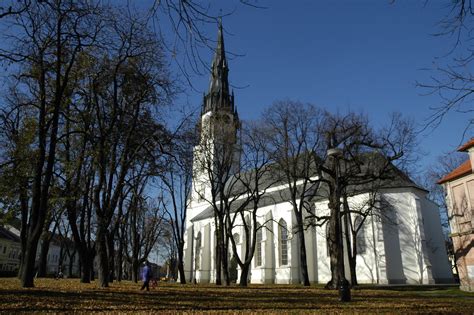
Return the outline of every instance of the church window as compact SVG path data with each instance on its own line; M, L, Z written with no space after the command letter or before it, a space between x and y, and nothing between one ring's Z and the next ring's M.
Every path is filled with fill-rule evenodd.
M200 231L197 235L196 239L195 254L195 270L199 270L200 268L200 259L201 241L201 233Z
M233 236L234 240L236 244L240 244L240 235L237 233L236 232Z
M366 242L365 227L363 222L363 218L361 216L357 216L354 222L354 228L355 228L357 232L356 237L356 243L357 253L361 255L366 253Z
M279 222L279 239L280 265L287 265L288 263L288 234L287 225L285 221L286 220L281 219Z
M262 232L261 225L257 223L256 242L256 251L255 255L256 261L256 267L262 266Z

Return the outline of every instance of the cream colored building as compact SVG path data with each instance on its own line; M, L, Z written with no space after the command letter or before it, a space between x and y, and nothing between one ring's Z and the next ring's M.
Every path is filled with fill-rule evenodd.
M19 269L20 257L21 250L19 237L14 233L8 229L0 226L0 274L8 274L15 273Z
M449 222L451 231L450 237L452 238L456 262L460 280L460 286L462 290L470 291L474 291L474 174L473 170L474 160L474 138L470 138L472 139L459 148L458 151L469 153L466 161L444 177L438 183L443 185L446 193L446 197Z

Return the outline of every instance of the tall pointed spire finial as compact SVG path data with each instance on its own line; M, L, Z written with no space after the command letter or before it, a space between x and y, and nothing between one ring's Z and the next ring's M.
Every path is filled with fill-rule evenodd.
M218 93L227 95L229 94L228 81L228 68L226 59L225 55L225 51L223 33L222 20L220 16L218 19L218 32L217 45L214 57L212 64L211 75L211 79L209 89L210 94L214 93Z
M230 113L234 113L234 96L233 91L230 93L228 78L228 74L229 70L225 54L224 39L222 20L222 16L219 16L217 20L218 24L218 30L217 43L213 60L212 61L209 89L204 98L203 105L203 113L207 113L209 111L226 111Z

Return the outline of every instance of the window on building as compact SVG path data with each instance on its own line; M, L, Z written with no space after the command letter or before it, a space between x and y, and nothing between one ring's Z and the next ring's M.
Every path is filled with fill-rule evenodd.
M280 261L280 265L287 265L288 263L288 234L287 225L285 221L286 220L281 219L279 222L279 248L280 256L279 254Z
M236 244L240 244L240 235L237 233L236 232L233 236L234 240Z
M362 217L361 216L357 216L354 222L354 227L356 230L358 229L356 236L356 242L357 254L362 255L366 253L366 249L367 245L366 242L365 227L363 221L364 221Z
M261 225L257 223L256 242L256 251L255 256L256 260L255 263L256 267L262 266L262 230Z
M3 250L3 254L6 254L7 246L4 246Z
M195 270L199 270L200 268L200 260L201 242L201 232L199 232L196 237L195 255Z
M457 225L458 231L455 232L466 232L470 231L471 227L471 223L470 212L471 212L468 206L468 199L466 195L466 189L465 185L461 184L460 185L453 187L454 207L453 212L453 216L455 221Z

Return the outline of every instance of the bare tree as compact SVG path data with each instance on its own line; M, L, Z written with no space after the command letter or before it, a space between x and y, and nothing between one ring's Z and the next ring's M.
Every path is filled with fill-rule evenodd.
M241 157L240 170L234 176L233 181L236 181L235 189L233 194L239 197L226 216L228 229L226 230L228 239L230 239L233 256L241 270L240 279L240 286L247 286L249 273L256 249L257 243L261 241L257 237L257 233L262 233L261 230L265 228L267 222L259 222L258 210L261 206L264 199L268 203L272 202L271 198L265 195L270 187L274 185L278 180L272 172L276 168L271 166L272 160L268 148L267 137L261 137L265 131L259 122L247 122L241 134ZM240 254L237 245L237 241L234 237L234 230L243 230L242 239L246 243L242 245L242 251ZM262 248L259 247L260 252L258 257L261 257L261 252Z
M322 112L312 105L288 100L275 103L264 112L263 119L269 131L267 140L272 158L278 166L278 170L274 173L288 186L289 199L297 223L292 227L298 238L300 261L303 282L306 287L310 285L308 273L304 231L305 227L304 212L311 208L310 201L316 193L319 183L315 166L315 161L313 153L319 154L324 140L320 132Z
M233 176L238 170L238 161L239 149L237 146L237 128L232 125L238 123L238 119L235 119L234 113L226 111L216 111L204 118L201 127L201 136L199 144L194 153L194 190L199 199L208 203L213 209L216 232L217 243L216 250L216 285L222 284L221 271L224 276L224 281L226 285L230 285L230 280L228 270L228 251L229 247L228 218L232 205L239 197L239 195L234 188L237 182L233 180Z
M130 206L128 222L128 231L126 235L128 236L128 245L125 250L126 257L131 266L132 281L137 282L139 269L142 264L146 261L157 243L157 240L162 236L164 229L164 213L161 199L154 204L145 200L143 195L133 193L130 202Z
M436 128L449 113L456 112L465 114L466 119L466 123L463 136L460 140L461 143L463 138L470 135L474 124L474 119L472 114L474 110L473 104L474 98L474 80L472 71L471 71L474 60L472 41L474 14L473 5L471 0L460 0L458 1L446 1L447 15L439 22L439 30L436 35L451 39L453 40L452 46L446 55L441 58L437 58L434 69L427 69L434 73L431 77L431 81L422 82L418 82L417 85L425 89L428 94L437 94L441 99L440 104L431 106L432 113L428 118L426 122L426 128Z
M104 287L108 286L109 270L109 258L107 252L107 237L110 224L124 191L127 176L136 161L149 152L153 152L162 140L163 126L156 121L153 111L156 106L165 104L169 100L171 83L164 62L161 48L147 28L144 21L129 15L124 16L115 11L106 38L108 57L98 55L94 60L94 68L91 73L91 90L92 114L95 118L94 125L90 128L92 148L94 152L93 167L95 171L93 201L97 222L96 240L98 256L100 286Z
M196 141L195 129L193 123L195 120L188 116L179 125L178 130L173 137L173 141L165 161L166 167L165 171L161 173L160 180L162 181L164 189L169 200L163 204L171 226L171 230L176 250L177 267L181 284L186 284L184 269L184 236L186 229L185 225L188 208L191 200L192 186L192 168L193 154L192 149Z
M31 200L28 211L23 217L22 241L21 280L23 287L32 287L34 283L34 268L38 241L43 230L48 207L49 193L55 165L60 115L71 87L70 82L71 71L76 64L78 55L81 50L94 42L96 25L93 21L97 10L95 3L88 1L73 2L60 0L48 2L18 2L21 4L28 3L29 5L22 8L21 13L8 16L8 20L4 20L9 30L5 33L6 39L6 46L0 50L0 58L16 65L20 72L17 87L25 100L25 104L34 114L37 131L37 137L35 143L37 154L33 171L31 190Z
M326 154L325 163L318 166L322 169L321 180L327 188L328 204L330 212L328 235L332 279L328 282L327 287L334 288L345 279L341 265L343 260L343 230L350 228L352 233L352 242L348 237L345 242L350 254L351 279L353 284L357 282L355 267L357 249L350 250L351 246L356 246L355 239L367 216L376 213L376 204L381 201L376 197L380 189L390 187L400 180L411 181L393 165L398 162L398 167L403 168L403 162L409 161L416 140L412 122L404 119L398 114L393 115L390 124L376 131L373 130L367 118L361 114L351 113L344 115L327 113L323 130L326 138ZM347 201L349 197L363 193L369 194L369 198L363 206L350 205Z

